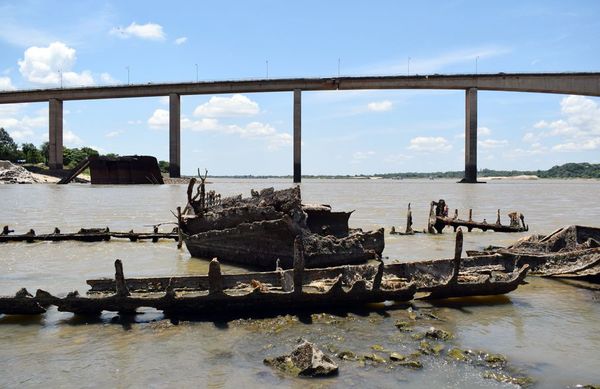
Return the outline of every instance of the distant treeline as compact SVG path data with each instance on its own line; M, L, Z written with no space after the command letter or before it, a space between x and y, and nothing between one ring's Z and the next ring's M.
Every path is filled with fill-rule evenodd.
M547 170L533 170L529 171L511 170L499 170L483 169L477 172L479 177L490 177L505 176L510 177L524 175L534 175L543 178L600 178L600 164L580 163L568 163L563 165L557 165ZM402 173L377 174L375 176L387 178L462 178L464 174L463 171L451 171L447 172L419 173L414 172Z
M540 178L600 178L600 164L580 163L569 163L559 166L558 165L546 170L518 171L520 170L499 170L483 169L478 172L478 177L492 177L505 176L509 177L525 175L534 175ZM449 171L447 172L431 172L427 173L413 172L390 173L380 174L358 175L303 175L304 178L320 178L335 179L364 178L377 177L391 179L443 178L454 179L459 179L464 177L464 171ZM271 176L265 175L261 176L245 175L237 175L235 176L222 176L232 178L287 178L291 177L290 175L284 176Z

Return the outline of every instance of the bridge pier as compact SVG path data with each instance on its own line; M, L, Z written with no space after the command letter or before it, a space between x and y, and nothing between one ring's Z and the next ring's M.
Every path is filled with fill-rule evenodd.
M465 97L466 95L465 138L465 169L464 178L459 182L464 183L477 183L477 88L467 88Z
M63 169L63 101L58 99L49 99L49 147L48 164L50 169Z
M181 138L180 133L180 95L173 93L169 95L169 174L171 178L179 178L180 176Z
M301 183L301 89L294 89L293 96L294 94L293 103L293 183Z

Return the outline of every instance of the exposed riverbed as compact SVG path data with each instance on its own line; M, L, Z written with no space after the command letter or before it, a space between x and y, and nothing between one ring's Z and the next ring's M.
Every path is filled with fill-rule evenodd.
M423 369L417 370L386 363L339 360L341 373L335 378L313 381L286 377L263 365L262 359L290 352L299 336L310 340L330 354L343 349L362 355L375 352L385 357L387 350L409 355L419 347L419 341L395 328L396 321L412 321L403 305L387 312L357 312L342 316L282 317L260 320L239 320L223 323L182 321L176 326L152 310L136 316L134 323L112 322L116 314L106 313L98 321L86 321L54 309L41 317L28 318L0 316L0 387L24 386L83 387L113 386L130 387L218 387L299 386L336 387L360 386L397 387L400 383L407 387L505 387L510 385L483 378L488 368L450 360L444 353L453 347L478 349L507 356L510 365L536 380L538 387L561 387L600 382L599 362L600 336L600 292L567 285L559 281L529 277L529 284L504 297L455 301L436 306L418 302L414 309L434 313L443 320L413 320L414 332L419 333L434 325L456 335L439 355L421 355ZM570 224L600 225L599 181L578 180L558 181L496 181L483 185L460 185L448 180L307 180L301 186L304 203L330 203L335 210L356 210L350 219L352 228L405 227L406 205L412 202L414 229L424 229L430 201L442 198L465 219L469 208L473 208L473 219L495 222L497 208L501 209L503 223L508 223L507 213L512 209L523 212L531 231L521 234L479 232L465 233L465 249L477 249L490 245L506 245L530 233L548 233L560 226ZM169 211L184 203L186 185L142 186L99 186L73 185L0 185L0 227L7 224L19 233L34 228L37 233L51 232L56 225L64 232L76 231L81 227L109 227L114 230L150 231L146 225L175 220ZM152 243L113 241L106 243L12 243L0 245L0 295L12 294L23 286L34 292L38 287L59 294L77 289L83 294L87 289L85 279L114 276L113 260L122 259L126 276L206 274L209 262L191 258L185 249L178 251L173 242ZM451 257L454 249L454 234L449 230L444 235L386 236L385 261ZM271 186L282 189L291 185L288 180L237 180L215 179L209 187L227 196ZM239 272L245 269L223 265L224 272Z

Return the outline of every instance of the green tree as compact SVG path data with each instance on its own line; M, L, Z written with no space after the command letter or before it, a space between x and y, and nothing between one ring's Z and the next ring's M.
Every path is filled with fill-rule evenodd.
M67 167L71 168L75 166L85 159L91 156L99 156L98 151L89 147L82 147L81 149L77 148L70 149L65 147L63 151L63 164Z
M40 147L40 151L43 157L43 162L46 164L44 165L48 165L49 155L49 142L45 141Z
M14 141L10 135L5 129L0 127L0 160L8 160L14 162L20 157L20 153L17 145Z
M162 173L169 173L169 162L160 160L162 161L159 161L159 168Z
M43 157L40 151L34 144L30 143L25 143L21 145L21 150L26 163L31 163L35 164L43 161Z

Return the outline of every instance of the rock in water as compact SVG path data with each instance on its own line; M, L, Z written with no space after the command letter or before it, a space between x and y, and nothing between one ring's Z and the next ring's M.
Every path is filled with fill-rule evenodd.
M274 367L286 373L293 375L316 377L317 376L328 376L338 374L338 366L331 358L318 349L311 343L305 340L301 340L301 342L289 355L285 355L274 358L267 358L263 361L266 365Z

